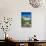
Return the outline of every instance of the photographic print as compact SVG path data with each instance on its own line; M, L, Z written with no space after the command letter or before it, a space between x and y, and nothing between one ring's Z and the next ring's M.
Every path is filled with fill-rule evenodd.
M32 25L32 13L30 12L21 12L21 26L24 27L31 27Z

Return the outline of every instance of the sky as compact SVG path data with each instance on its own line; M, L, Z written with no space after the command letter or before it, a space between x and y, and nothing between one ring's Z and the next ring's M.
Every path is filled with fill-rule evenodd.
M30 12L21 12L21 16L27 17L31 18L32 17L32 13Z

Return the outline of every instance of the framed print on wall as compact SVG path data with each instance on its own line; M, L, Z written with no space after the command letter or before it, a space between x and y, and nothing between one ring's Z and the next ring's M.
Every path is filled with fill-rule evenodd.
M31 27L32 25L32 13L30 12L21 12L21 26L24 27Z

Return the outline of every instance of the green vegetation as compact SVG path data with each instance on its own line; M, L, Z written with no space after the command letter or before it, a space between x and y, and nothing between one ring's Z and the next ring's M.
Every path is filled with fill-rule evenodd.
M31 20L24 20L23 16L21 19L21 23L22 27L31 27Z

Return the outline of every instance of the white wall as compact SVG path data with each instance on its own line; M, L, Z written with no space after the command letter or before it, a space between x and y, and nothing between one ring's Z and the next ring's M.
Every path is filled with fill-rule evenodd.
M37 35L37 37L39 40L44 40L46 38L44 36L45 31L44 31L44 24L45 24L45 21L44 21L44 15L46 15L45 11L46 12L46 9L45 8L33 8L29 5L29 1L28 0L20 0L18 1L18 0L0 0L0 17L6 16L6 17L8 16L8 17L13 17L13 22L12 22L12 25L10 31L7 32L10 34L10 37L13 37L15 39L16 38L17 40L27 40L29 37L31 37L35 34ZM32 12L32 27L31 28L23 28L21 27L21 11L29 11ZM2 39L2 35L0 39ZM1 31L0 33L3 32ZM11 36L11 35L13 35Z
M45 29L44 33L45 40L46 38L46 14L45 16L45 22L44 27L45 25L44 31Z

